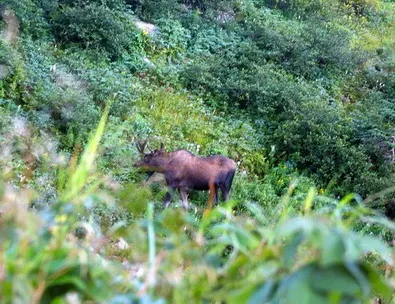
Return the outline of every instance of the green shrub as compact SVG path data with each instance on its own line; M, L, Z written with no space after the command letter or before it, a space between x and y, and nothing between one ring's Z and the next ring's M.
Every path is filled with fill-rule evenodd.
M310 0L299 0L295 1L287 0L266 0L262 2L268 7L277 9L289 16L302 18L327 17L325 18L338 16L339 18L344 14L351 15L351 16L355 14L358 17L369 16L376 15L379 4L377 0L344 0L332 1L320 0L316 1ZM262 5L257 1L256 1L257 5Z
M256 178L246 176L242 171L237 174L232 187L232 191L231 198L239 202L254 202L260 205L264 208L272 208L278 204L279 197L274 187L269 183L261 181Z
M7 134L11 128L11 114L9 110L4 107L4 103L6 102L0 99L0 131L0 145L4 147L9 139L7 135Z
M347 8L357 16L360 17L370 17L376 15L378 10L379 5L379 1L375 0L341 0L340 3L343 3L345 6Z
M273 145L277 152L274 163L290 161L300 170L305 170L325 188L329 184L343 184L332 191L336 193L359 192L366 195L389 185L392 168L385 159L385 154L379 151L385 141L388 147L392 125L388 119L393 111L387 100L391 98L392 79L385 70L371 69L366 73L372 77L372 83L359 74L347 76L358 83L357 94L361 101L369 95L384 107L385 111L372 110L372 119L365 120L357 112L350 115L351 110L340 106L341 91L353 86L341 77L357 67L362 62L366 62L368 56L361 50L350 48L353 42L351 32L348 28L331 20L330 14L321 20L310 17L308 12L303 18L287 17L275 11L266 10L264 6L244 6L238 12L244 23L231 22L223 29L202 30L192 37L196 38L189 49L192 59L181 72L182 79L188 88L203 95L206 103L213 108L234 114L238 117L249 118L258 134L264 134L256 141L267 148ZM281 1L277 5L289 4L298 9L315 10L313 2L294 3ZM324 10L341 10L340 6L332 6L322 1L317 4ZM368 113L372 103L367 101L363 112ZM265 159L265 153L258 153ZM265 175L265 169L258 174ZM359 116L354 121L353 115Z
M173 21L175 20L161 18L155 22L159 29L159 33L155 35L152 42L153 44L151 53L152 53L154 59L163 57L166 61L166 62L175 60L178 61L184 57L190 37L189 31L183 27L179 21Z
M18 53L13 50L3 39L0 39L0 64L1 68L0 77L0 99L7 100L16 104L20 104L23 97L24 89L25 91L24 83L26 76L25 66Z
M182 8L178 1L179 0L148 0L150 1L145 1L140 4L136 9L137 14L144 20L154 21L156 19L163 17L177 16L181 11Z
M15 13L18 18L20 22L20 30L23 36L27 37L31 37L34 39L48 39L50 35L51 26L46 18L46 8L51 7L54 2L49 0L40 1L34 0L7 0L7 6Z
M104 1L90 2L78 1L76 4L75 1L69 1L57 7L51 14L51 20L53 32L59 41L65 44L76 43L85 48L103 50L107 52L111 58L119 58L122 53L130 49L136 36L137 32L132 22L131 16L126 10L126 6L121 5L122 1Z
M12 57L12 51L9 45L2 39L0 41L0 63L3 64L9 64Z
M357 186L362 176L369 173L372 166L367 156L362 148L352 144L354 134L351 126L341 110L337 109L336 105L327 105L316 102L310 102L302 105L289 113L290 120L282 125L275 131L274 136L277 147L280 151L286 151L288 158L293 160L301 170L306 169L324 183L324 188L331 180L331 183L340 185L339 180L344 187L340 193L344 191L364 191L358 193L365 194L375 189L369 189Z
M63 146L69 148L73 146L75 142L80 142L86 140L88 134L98 120L100 108L86 91L85 83L63 65L56 65L52 47L48 42L40 40L34 41L28 38L24 40L23 52L25 56L25 60L24 64L15 65L19 68L22 80L19 80L20 85L6 91L15 95L9 97L14 103L22 106L24 110L31 113L30 118L35 122L36 126L47 132L58 132L64 136L59 139ZM24 77L22 73L27 73Z

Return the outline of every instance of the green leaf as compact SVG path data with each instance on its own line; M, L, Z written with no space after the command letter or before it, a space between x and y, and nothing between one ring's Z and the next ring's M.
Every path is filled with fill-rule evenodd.
M256 248L259 244L260 242L258 238L252 233L241 227L235 226L234 229L234 231L241 246L242 245L246 250L250 250Z
M323 236L322 244L321 261L322 266L327 266L344 261L345 249L342 237L339 232L335 230L336 231L331 231Z
M317 291L326 293L328 294L333 292L351 296L362 296L362 291L361 287L358 283L354 276L348 271L344 265L335 265L337 266L332 266L315 270L311 281L312 285Z
M380 298L382 298L384 303L389 303L393 294L393 289L390 285L388 281L387 283L384 278L370 265L364 262L361 266L362 269L369 281L372 289L375 295L380 296Z
M164 228L165 228L175 233L179 233L183 231L186 225L188 225L187 218L185 212L185 211L180 208L174 209L166 208L161 215L161 222Z
M129 211L136 217L141 216L147 210L147 206L152 196L151 192L150 192L149 188L143 187L139 187L134 184L130 184L124 186L120 192L118 193L119 203L120 206Z
M256 287L252 284L240 288L229 292L228 291L228 295L226 297L227 303L232 304L247 303L251 296L255 290Z
M45 265L47 268L48 274L51 275L57 272L62 271L63 273L63 271L72 269L74 266L78 266L78 262L76 261L67 261L63 255L62 257L58 259L54 259L48 262L47 265Z
M202 232L209 226L214 222L220 220L218 219L223 218L223 215L219 212L218 208L215 208L211 210L206 216L202 217L199 228L199 231Z
M267 224L268 222L268 220L265 215L265 212L262 207L255 203L248 202L243 205L247 208L247 209L252 215L253 216L259 220L261 224Z
M66 183L66 187L62 196L61 201L68 201L79 195L84 186L88 183L89 174L92 170L98 147L105 128L106 123L109 112L109 105L108 103L103 113L95 133L91 137L83 153L76 169L71 175Z
M309 234L316 229L320 229L321 228L318 221L313 220L315 219L300 217L298 217L293 219L289 220L282 224L279 228L279 236L282 237L287 237L296 233L299 231L303 231L304 233Z
M328 303L327 298L321 294L315 291L312 286L312 277L315 272L318 268L318 264L310 264L305 266L289 276L282 280L279 286L276 297L279 299L281 303L293 304L308 303L321 304Z
M351 261L353 262L347 262L346 261L345 266L352 276L354 277L361 288L364 297L367 297L371 292L371 287L365 275L362 271L358 262Z
M287 242L287 243L284 248L282 257L284 265L284 266L288 268L291 267L294 262L294 258L297 252L299 245L303 242L304 238L304 234L302 233L297 233L296 235L290 238L291 240Z
M272 280L269 280L263 284L260 288L256 289L256 291L248 300L248 304L261 303L269 302L271 298L272 299L277 288L278 287L276 282Z
M241 250L245 251L256 247L259 243L259 239L253 234L247 230L242 227L236 226L235 224L228 222L224 222L226 223L222 223L214 225L210 231L212 235L217 236L221 236L225 234L229 235L232 245Z
M71 284L80 291L83 292L87 289L87 285L85 283L79 276L71 274L67 275L64 275L61 277L55 280L51 281L48 285L49 286L55 286ZM71 290L75 289L73 288L69 289Z

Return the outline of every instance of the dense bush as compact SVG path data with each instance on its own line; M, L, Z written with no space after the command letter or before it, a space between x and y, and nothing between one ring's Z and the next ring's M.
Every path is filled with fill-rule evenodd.
M154 135L156 142L166 141L171 149L184 147L203 154L222 153L235 158L244 169L262 179L270 168L285 162L292 163L298 171L310 174L323 187L329 186L336 194L354 190L366 195L385 187L393 174L389 155L392 145L394 110L392 106L393 90L393 54L388 48L390 38L384 26L379 30L386 35L381 48L378 42L373 50L373 38L369 38L365 48L361 38L374 35L378 24L391 25L391 20L381 13L376 2L329 1L249 1L245 3L216 1L185 1L132 3L137 15L155 21L158 29L153 37L137 31L132 23L131 14L122 0L107 1L9 2L21 20L23 60L4 44L2 51L4 60L12 72L1 83L2 98L9 104L22 105L39 127L59 134L61 146L69 149L77 142L84 141L106 99L114 100L111 111L113 127L109 135L109 147L113 147L113 141L123 142L126 148L104 153L109 156L119 155L120 163L113 170L127 171L125 177L135 176L123 159L123 154L133 155L131 144L122 138L125 133L115 131L118 127L130 134L128 140ZM62 48L48 41L49 28L62 44ZM38 32L33 34L31 22L37 22ZM190 92L177 94L186 87ZM269 157L272 146L276 152ZM33 7L38 7L33 17ZM158 85L167 89L157 90Z
M44 7L49 7L52 5L53 1L21 0L11 0L6 2L6 7L10 9L15 13L18 18L20 22L20 32L25 36L29 36L33 38L33 39L48 38L51 29L47 19L45 17L45 11Z
M229 155L239 162L242 169L262 180L270 168L286 162L292 163L298 171L310 174L320 186L331 188L336 194L354 190L366 195L385 187L393 174L389 153L392 145L394 110L392 106L393 90L393 53L387 49L390 39L387 33L382 48L372 49L371 41L365 50L360 37L373 34L379 23L391 25L391 20L383 14L353 13L348 10L380 12L376 2L280 1L249 1L243 4L236 2L187 1L134 3L136 14L155 21L158 29L152 37L139 32L132 23L131 13L123 1L107 1L9 2L21 21L21 57L3 43L1 55L10 73L1 82L1 95L8 105L22 105L38 127L57 134L62 147L71 149L74 144L85 140L106 100L114 100L111 111L113 127L109 135L109 148L116 141L124 143L126 148L113 151L106 150L105 155L118 155L120 163L112 169L123 171L124 178L136 176L121 155L133 155L131 144L123 139L124 133L115 131L118 127L130 134L128 140L154 135L154 142L166 141L171 149L184 147L203 154L221 153ZM49 42L50 29L62 47ZM31 23L37 22L38 31L34 34ZM179 94L185 87L189 92ZM276 152L269 156L272 146Z
M14 101L14 103L18 103L22 97L24 86L23 88L23 83L26 77L26 73L24 67L23 62L20 57L4 40L0 40L0 99L6 102Z
M293 112L289 112L290 121L283 124L274 133L275 141L279 146L279 151L287 151L288 157L294 161L298 167L307 169L321 181L325 181L324 187L335 187L329 190L342 194L346 190L366 195L368 191L376 191L390 184L389 180L384 179L390 175L372 172L373 164L368 154L364 148L355 144L357 135L348 121L344 114L339 116L342 111L335 105L320 104L316 102L304 104ZM309 134L308 138L303 134Z
M157 57L164 57L167 61L176 60L180 60L184 54L187 48L188 42L190 35L188 31L182 26L180 22L167 19L158 19L157 22L157 26L159 27L160 31L154 38L152 42L153 46L152 54L154 58Z
M394 216L394 207L395 63L394 56L395 4L388 1L360 0L278 0L214 1L208 0L146 1L100 0L9 0L6 4L18 17L21 26L11 41L0 40L0 302L43 303L183 303L187 302L254 303L261 301L299 303L365 303L373 301L393 302L393 224L379 212ZM163 209L161 201L168 188L158 173L145 183L145 174L132 166L140 156L135 146L138 139L148 139L151 150L164 143L168 150L187 149L199 155L222 154L234 159L238 166L232 189L233 200L206 211L207 192L190 191L191 210L178 209L177 194L170 208ZM155 31L136 29L135 18L153 22ZM8 20L4 20L0 27L6 32ZM138 23L150 29L153 25Z
M81 1L64 1L64 3L60 2L58 7L54 9L50 16L53 32L59 41L63 43L76 43L81 45L86 48L102 50L106 51L113 58L120 57L123 52L130 50L137 39L138 33L133 24L131 14L126 11L126 6L122 5L123 1L93 1L89 2Z
M353 75L348 71L356 69L368 58L363 50L351 48L352 40L351 31L341 23L335 23L327 19L317 20L313 18L305 20L285 18L283 14L254 6L239 10L239 14L245 14L242 24L231 22L224 27L232 30L231 34L221 28L210 30L203 29L196 37L195 44L191 44L190 50L192 59L182 72L183 79L188 87L197 92L207 94L207 103L211 106L247 116L253 120L256 128L268 136L264 137L266 144L274 145L280 152L277 159L294 161L299 169L307 170L315 176L325 187L342 179L342 186L333 192L355 191L366 194L390 185L391 170L385 159L385 153L379 149L379 142L387 144L394 125L382 123L394 114L391 104L386 102L391 95L391 80L381 78L371 81L375 69L366 70L366 74ZM379 115L374 119L362 120L358 110L347 102L351 94L339 92L353 91L353 80L358 79L358 86L363 82L364 89L358 88L355 93L361 101L365 98L380 100L381 105L386 104L385 111L377 112L371 102L367 102L362 115ZM350 123L350 115L356 115L361 118L355 124ZM380 124L373 127L362 127L374 121ZM352 81L348 83L341 78L345 76ZM391 73L384 72L385 77L390 77ZM302 8L297 4L293 4L297 9ZM377 173L371 171L375 168Z

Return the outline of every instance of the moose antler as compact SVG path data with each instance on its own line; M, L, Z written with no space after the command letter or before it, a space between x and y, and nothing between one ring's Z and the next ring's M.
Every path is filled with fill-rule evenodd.
M136 147L139 153L144 154L145 154L144 151L148 141L147 139L143 141L140 141L140 140L136 142Z

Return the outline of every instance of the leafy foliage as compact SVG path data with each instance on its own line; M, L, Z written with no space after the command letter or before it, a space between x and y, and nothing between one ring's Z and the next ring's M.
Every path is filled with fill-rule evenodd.
M132 23L129 15L121 1L93 1L89 2L83 1L61 1L58 7L50 14L51 18L53 32L59 41L63 42L80 44L85 47L107 51L110 56L114 58L120 56L132 46L133 41L133 37L137 38L138 34L135 29Z
M277 0L218 1L202 0L143 1L101 0L10 0L0 6L2 35L0 45L0 302L37 303L183 303L187 302L244 303L366 303L375 298L385 303L394 301L393 242L394 224L383 215L394 215L395 60L394 54L395 6L392 1L378 0ZM202 214L208 193L190 192L193 209L185 211L174 205L166 209L159 207L165 191L165 181L157 176L143 183L144 175L132 166L139 157L134 142L148 138L152 149L164 143L168 150L187 149L199 155L224 154L235 160L239 166L232 190L233 200ZM9 39L9 11L19 18L13 39Z

